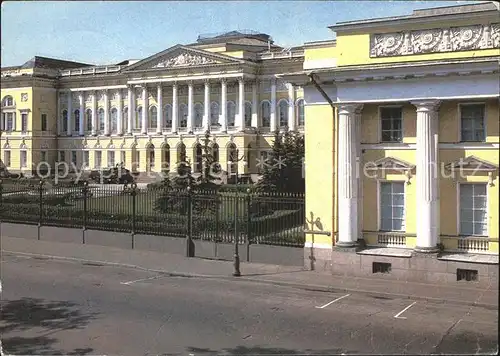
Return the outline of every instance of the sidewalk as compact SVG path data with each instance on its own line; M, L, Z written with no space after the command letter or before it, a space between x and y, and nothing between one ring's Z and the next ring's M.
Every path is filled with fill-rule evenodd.
M474 284L465 284L461 286L443 286L439 285L396 281L377 278L360 278L336 276L326 273L306 271L299 267L282 266L242 262L240 266L242 277L232 277L233 267L232 261L220 261L197 258L187 258L180 255L136 250L129 250L93 245L86 245L41 241L19 238L13 238L2 236L1 241L2 253L11 254L25 254L41 256L48 258L71 260L76 260L135 268L179 276L207 278L232 279L286 286L304 289L335 292L353 292L384 296L395 296L414 299L436 301L465 305L475 305L498 309L498 290L474 288Z

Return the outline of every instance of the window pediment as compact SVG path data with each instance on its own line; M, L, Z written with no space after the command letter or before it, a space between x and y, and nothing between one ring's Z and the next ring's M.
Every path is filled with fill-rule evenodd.
M446 169L453 171L460 170L466 171L485 172L493 172L497 170L498 166L492 163L485 160L480 159L474 156L468 156L467 158L461 159L457 161L451 162L446 165Z
M397 171L402 173L415 170L415 165L405 161L391 157L384 157L374 162L373 165L366 167L370 170L376 170L374 171L380 170Z

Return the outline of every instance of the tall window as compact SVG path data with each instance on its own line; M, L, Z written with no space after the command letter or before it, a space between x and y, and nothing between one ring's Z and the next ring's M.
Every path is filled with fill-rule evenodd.
M280 127L284 127L288 126L288 102L285 100L280 100L278 107L279 109L279 123Z
M79 110L75 110L74 113L75 120L74 121L74 130L77 131L79 130L80 122L80 112Z
M244 113L245 117L245 127L251 127L252 125L252 104L248 102L245 102L245 109Z
M21 131L23 132L27 132L28 130L28 114L26 113L21 113Z
M267 101L263 101L261 104L261 113L262 123L262 127L270 127L271 106L271 104Z
M105 121L104 109L100 108L102 109L99 109L98 114L99 126L99 130L104 133Z
M6 167L10 167L11 165L11 151L9 150L4 150L4 163Z
M43 163L47 162L47 151L40 151L40 163L45 162Z
M67 110L63 110L62 115L62 127L64 132L67 132L68 126L68 112Z
M461 123L461 141L485 141L485 104L467 104L465 105L460 105Z
M304 113L304 101L303 99L299 99L297 102L297 106L296 110L297 120L299 126L304 126L305 121L304 118L305 118Z
M203 125L203 118L204 108L203 104L199 103L197 103L194 107L194 123L196 128L201 128Z
M115 165L115 152L113 151L108 151L107 154L108 167L114 167Z
M26 168L27 166L27 151L23 149L23 150L20 151L20 164L21 168Z
M87 131L91 131L92 129L92 111L91 109L87 109L86 114L86 129Z
M121 163L125 165L126 163L126 151L121 151L120 155L121 157L120 162L121 160Z
M381 136L382 142L402 142L402 107L380 107L381 127Z
M65 151L59 151L59 162L65 162Z
M228 102L227 103L227 119L228 127L234 127L235 125L236 106L234 102L230 101Z
M380 227L382 231L405 231L405 205L404 186L404 182L380 182L380 210L381 216Z
M219 119L219 104L216 102L212 102L211 105L210 116L211 114L211 125L218 125Z
M459 188L460 192L460 235L471 236L471 235L480 236L487 236L487 184L460 184Z
M165 107L164 114L164 120L163 127L166 128L171 128L172 126L172 106L169 104L168 103Z
M122 127L126 130L124 131L128 131L128 107L125 107L123 110L123 114L122 116L123 120L122 122L124 123Z
M142 107L138 107L136 110L136 113L134 125L134 129L137 130L141 128L141 127L142 109L143 111Z
M186 128L187 126L188 108L186 104L180 104L179 110L180 126L181 127Z
M47 131L48 127L47 114L41 114L41 130L43 131Z
M75 150L71 151L71 163L75 165L76 168L77 160L77 151L73 151Z
M15 113L13 112L6 112L2 114L3 124L3 126L6 132L11 132L15 130Z
M194 159L195 163L194 168L194 172L201 172L202 170L203 162L202 158L203 154L201 145L199 144L198 143L195 147L194 151L195 155Z
M94 167L97 169L101 168L102 160L102 151L95 151L94 156Z
M184 143L180 143L177 148L177 159L178 163L181 162L186 162L186 147Z
M152 106L149 110L149 128L152 129L156 129L157 127L157 117L158 113L157 108L156 106Z
M117 132L118 126L117 128L118 118L118 111L116 108L112 108L111 111L111 132L112 134L116 134Z
M84 168L89 167L89 151L87 150L83 152L82 167Z

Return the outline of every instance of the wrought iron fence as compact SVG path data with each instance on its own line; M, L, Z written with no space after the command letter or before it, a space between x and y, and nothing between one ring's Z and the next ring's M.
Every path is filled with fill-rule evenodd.
M196 189L177 190L167 189L157 185L141 188L136 185L92 184L85 182L59 182L55 184L48 181L20 180L2 180L0 184L0 221L7 222L37 224L41 226L53 226L114 231L187 238L197 240L227 243L234 243L237 234L239 243L304 247L304 194L264 193L228 191L207 191Z

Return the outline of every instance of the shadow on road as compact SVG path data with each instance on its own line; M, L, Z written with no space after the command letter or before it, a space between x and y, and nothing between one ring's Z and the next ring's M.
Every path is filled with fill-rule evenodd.
M212 354L213 355L339 355L344 353L349 355L357 353L352 351L346 352L341 349L313 350L309 349L297 350L281 348L274 348L255 346L248 347L246 346L240 346L233 348L227 348L220 350L213 350L205 348L190 347L186 350L195 356L200 355Z
M27 298L23 298L18 300L3 300L1 303L0 331L4 352L7 354L28 355L32 354L37 355L85 355L90 353L94 350L90 348L76 349L71 351L63 350L59 350L53 347L59 340L52 335L63 330L82 329L95 317L95 313L88 313L84 314L76 309L77 304L64 301L45 301L41 299Z

